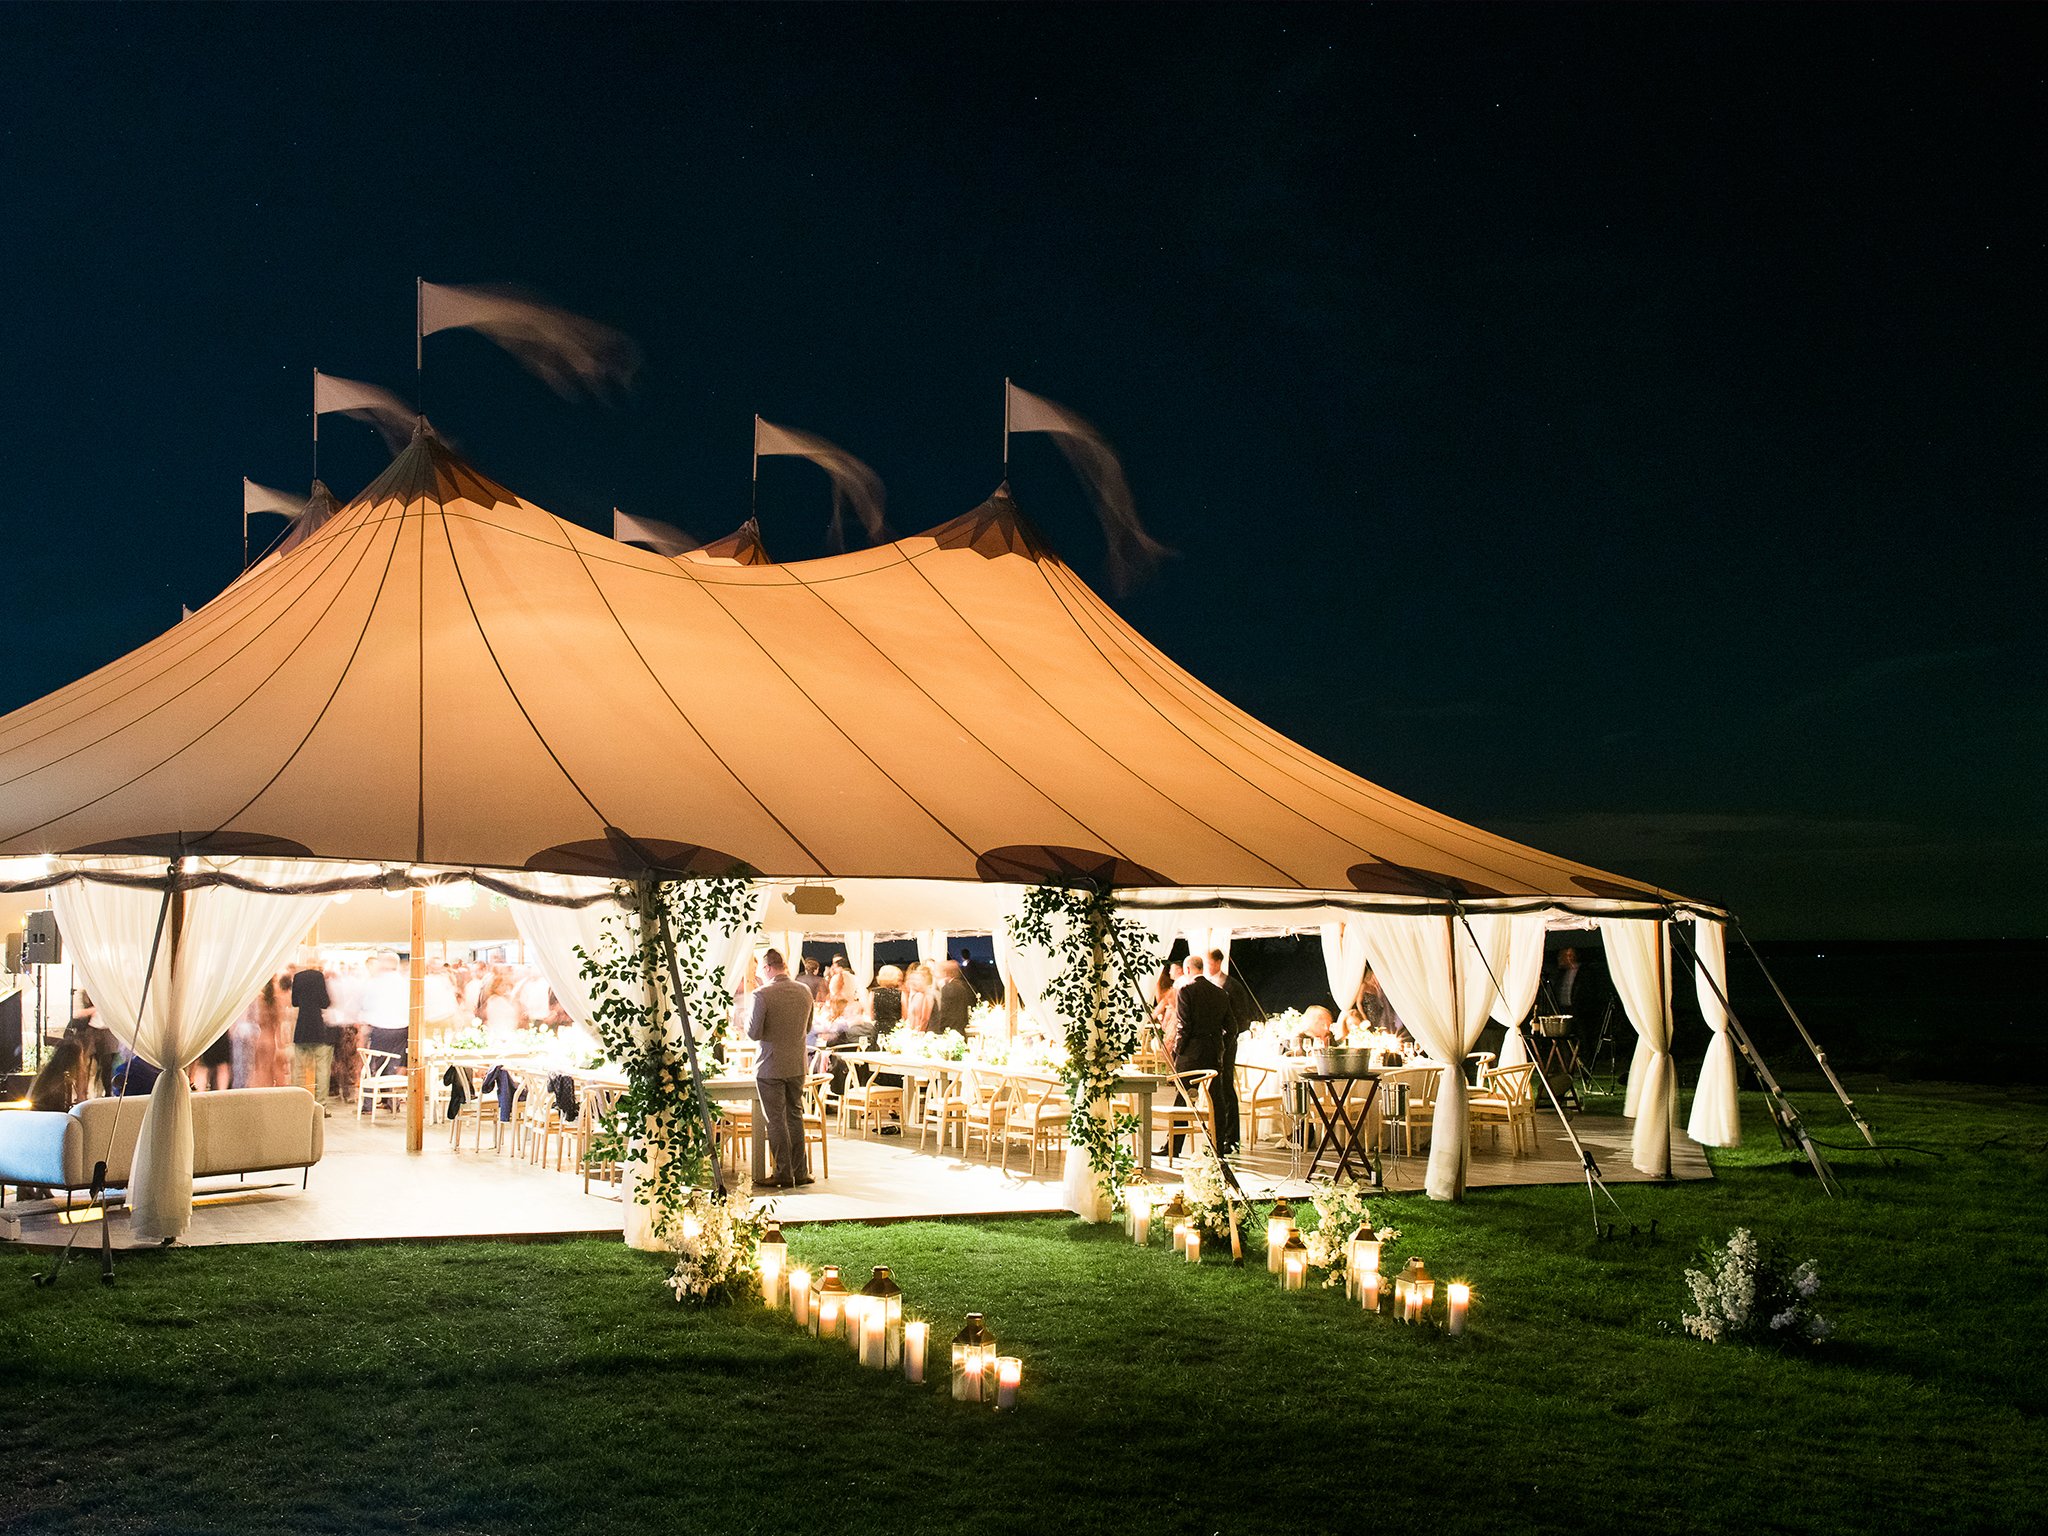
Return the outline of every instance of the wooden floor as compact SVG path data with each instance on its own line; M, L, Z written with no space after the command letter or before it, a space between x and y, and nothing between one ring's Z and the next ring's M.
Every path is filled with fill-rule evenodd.
M251 1175L248 1180L201 1180L188 1245L609 1234L622 1229L622 1207L616 1189L597 1184L585 1195L580 1176L533 1165L508 1153L449 1149L445 1128L431 1128L422 1154L405 1153L401 1125L389 1116L373 1127L338 1113L328 1123L326 1155L302 1189L297 1175ZM778 1218L795 1223L1051 1213L1064 1209L1058 1170L1028 1178L1019 1155L1012 1173L950 1151L918 1152L915 1138L838 1139L830 1142L830 1176L804 1191L774 1193ZM1472 1188L1580 1182L1583 1168L1553 1116L1538 1115L1539 1152L1518 1159L1480 1139L1469 1181ZM66 1213L59 1201L9 1206L4 1215L20 1220L20 1242L36 1246L60 1245L76 1233L79 1250L98 1246L98 1211ZM1573 1124L1609 1182L1645 1181L1627 1162L1631 1122L1618 1116L1578 1115ZM1285 1149L1251 1149L1237 1160L1247 1191L1256 1197L1305 1191ZM1679 1179L1712 1178L1703 1151L1681 1136L1674 1139L1673 1176ZM1420 1189L1426 1158L1387 1158L1381 1163L1390 1189ZM117 1208L109 1219L116 1247L136 1246L125 1211ZM1159 1165L1154 1180L1178 1182L1171 1165Z

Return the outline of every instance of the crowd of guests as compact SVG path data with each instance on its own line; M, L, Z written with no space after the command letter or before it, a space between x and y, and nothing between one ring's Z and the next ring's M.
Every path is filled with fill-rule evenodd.
M394 951L322 959L308 948L263 984L238 1019L187 1069L194 1091L303 1085L325 1106L332 1098L351 1104L358 1090L365 1051L385 1051L405 1060L409 1030L410 978L403 959ZM424 1031L433 1038L474 1021L496 1036L532 1026L560 1027L571 1021L538 969L502 963L428 960L424 988ZM119 1045L111 1031L99 1026L90 999L80 992L62 1039L50 1049L30 1088L31 1107L63 1111L90 1097L122 1093L141 1096L153 1088L159 1070Z
M843 955L834 955L827 966L814 957L805 957L792 980L810 995L813 1012L806 1030L807 1044L814 1054L847 1045L871 1046L881 1035L900 1026L924 1032L966 1032L978 993L968 980L965 960L917 961L907 967L881 965L871 982L863 988ZM751 1005L743 995L740 1005L744 1016L751 1018Z

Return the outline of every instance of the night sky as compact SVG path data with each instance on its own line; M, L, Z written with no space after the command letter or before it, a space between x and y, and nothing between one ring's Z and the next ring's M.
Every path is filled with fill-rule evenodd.
M2039 12L1966 8L827 9L11 8L0 11L0 259L9 305L0 363L8 611L0 708L22 704L149 639L236 574L240 477L305 489L311 367L411 391L413 279L517 282L631 333L647 357L636 391L615 405L562 402L477 336L428 340L427 413L485 471L558 514L607 531L612 504L714 537L745 518L751 413L831 437L881 472L897 530L924 529L977 504L998 481L1003 375L1091 417L1122 451L1141 516L1178 555L1117 603L1157 644L1240 705L1355 771L1465 819L1735 908L1759 935L2040 936L2047 841L2048 645L2042 638L2048 115ZM1066 465L1045 439L1023 438L1013 472L1020 503L1085 577L1107 586L1102 540ZM822 554L828 503L818 471L788 459L764 469L761 520L778 559ZM368 427L329 418L321 474L345 498L387 459Z

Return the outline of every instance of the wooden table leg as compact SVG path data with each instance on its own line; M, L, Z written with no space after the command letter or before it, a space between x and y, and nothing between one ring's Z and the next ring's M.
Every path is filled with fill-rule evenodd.
M1138 1153L1138 1166L1141 1173L1149 1178L1152 1168L1153 1150L1150 1143L1150 1138L1153 1132L1153 1110L1154 1090L1150 1084L1138 1086L1137 1093L1139 1107L1140 1129Z

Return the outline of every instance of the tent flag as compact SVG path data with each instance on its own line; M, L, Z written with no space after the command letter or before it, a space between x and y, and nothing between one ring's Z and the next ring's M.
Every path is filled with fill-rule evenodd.
M612 537L615 541L643 545L663 555L672 557L699 548L699 542L680 529L661 521L633 516L614 507Z
M1105 534L1112 578L1120 589L1171 551L1150 536L1136 515L1129 487L1118 457L1100 432L1085 420L1059 404L1022 389L1005 378L1004 466L1008 468L1010 435L1020 432L1048 433L1088 489Z
M455 328L476 330L512 354L521 364L564 398L584 394L598 396L629 387L641 360L638 345L619 331L506 286L437 284L418 280L416 345L428 334Z
M274 513L290 518L296 518L305 508L307 499L276 489L264 486L244 477L244 517L265 513Z
M340 413L371 422L383 436L388 447L394 452L403 447L410 438L417 413L392 392L374 384L329 375L314 369L314 437L318 440L318 417L323 414Z
M833 548L844 550L843 510L850 502L872 542L883 542L886 536L885 495L882 483L874 471L854 456L821 437L770 423L756 415L754 419L754 480L758 483L758 459L763 456L799 456L816 464L826 472L833 487L833 512L830 531Z

